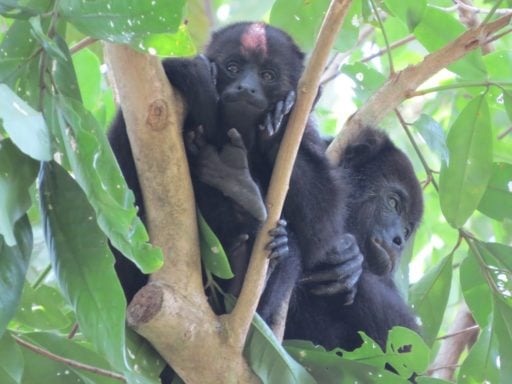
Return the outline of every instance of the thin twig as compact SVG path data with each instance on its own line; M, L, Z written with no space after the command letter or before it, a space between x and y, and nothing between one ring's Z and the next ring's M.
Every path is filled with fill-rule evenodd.
M392 50L396 48L404 45L410 42L415 40L417 38L413 35L410 35L393 43L388 47L382 49L377 52L366 57L360 60L361 64L369 61L386 53L387 53L388 49Z
M390 45L388 37L384 27L384 24L381 17L380 16L378 9L374 0L370 0L370 3L373 9L373 12L378 22L381 29L385 44L386 48L386 55L387 53L390 69L390 75L393 75L395 73L393 61L391 53Z
M501 140L506 137L506 136L512 132L512 126L510 127L498 135L497 140Z
M86 37L70 48L70 53L73 54L74 54L83 49L93 44L98 41L98 39L90 37Z
M77 332L79 328L79 325L77 321L72 327L72 328L67 337L69 340L73 339Z
M69 366L75 368L90 372L98 375L108 377L122 382L126 382L125 378L120 374L103 369L78 362L55 354L47 350L35 345L28 342L15 335L12 335L13 339L20 345L32 351L33 352L46 357L50 359Z
M471 332L479 329L479 326L477 325L473 325L471 326L466 328L458 331L441 336L435 339L438 340L443 340L454 337L461 334L468 332Z

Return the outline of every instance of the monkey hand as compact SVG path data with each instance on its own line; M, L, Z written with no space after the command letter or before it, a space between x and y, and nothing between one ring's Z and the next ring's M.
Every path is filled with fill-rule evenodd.
M218 73L217 66L214 62L210 61L204 54L199 54L196 59L204 64L201 64L209 69L210 81L214 88L217 84L217 77Z
M266 250L270 251L269 258L269 265L268 272L267 276L271 276L270 275L280 261L281 261L289 255L288 239L288 235L286 227L287 223L285 219L280 219L277 223L275 227L270 230L269 233L271 237L271 240L265 247Z
M350 234L344 234L327 253L325 258L317 266L306 272L300 282L309 286L310 292L316 295L326 296L338 294L343 295L345 306L353 303L357 290L357 285L363 269L363 262L364 258L360 251L354 236Z
M225 195L233 200L237 203L245 210L259 221L264 221L267 216L266 210L260 190L258 186L252 178L248 165L247 152L242 138L236 129L230 129L228 132L229 142L224 145L220 152L213 146L207 143L203 136L202 128L200 127L195 131L190 133L187 137L187 147L190 153L196 157L193 170L198 177L200 181L220 191Z
M281 130L284 118L288 115L292 108L295 102L296 96L295 91L290 91L287 95L285 99L278 102L277 103L273 111L267 113L265 117L264 123L259 126L260 132L260 137L262 141L266 141L276 136L277 133Z

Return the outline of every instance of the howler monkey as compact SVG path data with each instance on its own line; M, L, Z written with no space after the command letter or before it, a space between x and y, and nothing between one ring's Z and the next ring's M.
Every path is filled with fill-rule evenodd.
M407 156L393 144L386 134L376 129L366 128L360 131L357 137L347 148L339 166L348 171L352 190L348 202L347 230L355 235L358 245L364 256L363 271L356 285L357 292L352 304L344 306L345 296L341 294L317 296L300 286L295 290L290 306L284 338L309 340L328 349L340 347L346 350L353 350L363 342L357 331L363 331L378 343L381 347L385 348L388 331L394 326L402 326L418 331L414 316L400 295L393 281L393 273L407 242L418 226L422 216L423 208L422 190Z
M213 34L204 56L199 56L193 59L168 59L163 61L165 72L173 86L184 96L189 111L183 128L196 198L200 210L226 249L237 276L228 286L228 293L238 294L246 269L255 234L266 214L262 200L266 193L275 159L289 112L293 105L297 83L302 72L304 55L286 33L263 23L245 23L232 24ZM302 138L282 216L288 223L287 229L282 221L273 232L274 239L269 245L273 256L287 261L279 264L266 285L272 289L263 296L259 310L269 322L284 293L293 287L298 277L301 263L314 281L313 290L351 293L355 279L346 279L345 265L361 269L362 257L352 236L346 234L344 228L345 215L344 202L347 194L341 169L331 169L324 155L324 144L310 122ZM142 198L121 112L110 129L110 142L130 188L135 191L136 203L144 220ZM128 299L145 283L146 279L126 258L118 258L116 267Z

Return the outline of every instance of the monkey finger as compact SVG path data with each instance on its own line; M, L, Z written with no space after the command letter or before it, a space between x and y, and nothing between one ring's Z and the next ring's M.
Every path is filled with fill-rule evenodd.
M195 142L198 147L201 148L207 145L207 143L204 137L204 129L202 125L200 125L196 128L195 133Z
M283 247L279 247L272 250L268 257L271 261L274 260L278 260L283 258L289 255L289 250L288 246L281 246Z
M192 131L187 133L185 136L185 145L187 149L193 156L197 156L199 152L199 148L195 145L194 141L195 137L195 133Z
M284 103L283 101L279 101L276 105L274 112L274 119L273 123L274 129L274 134L277 133L280 128L284 115L284 110L283 112L284 107Z
M249 238L249 235L247 234L242 234L238 236L237 236L233 243L229 248L230 252L228 253L231 253L246 243Z
M356 296L357 290L355 289L353 289L347 293L345 297L345 299L343 305L347 306L353 304L355 299L355 294Z
M315 295L322 296L331 296L337 294L343 293L347 291L347 289L342 282L334 282L336 283L332 283L318 286L310 289L310 292Z
M274 132L274 128L272 125L272 120L270 114L267 114L266 116L264 125L266 130L267 136L269 137L273 136Z
M242 137L236 128L232 128L228 130L227 134L229 138L232 145L239 148L246 149Z
M287 236L280 236L272 239L265 247L266 250L272 250L279 247L284 246L288 244L288 240Z
M284 115L288 114L291 110L293 106L295 103L296 98L296 94L294 91L290 91L287 96L284 103L285 107L284 108Z
M210 71L212 83L215 88L217 84L217 82L218 70L215 62L210 62Z

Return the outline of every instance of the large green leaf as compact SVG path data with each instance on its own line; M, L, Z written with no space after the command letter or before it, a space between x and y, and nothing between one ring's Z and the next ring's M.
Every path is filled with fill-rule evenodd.
M127 187L105 135L90 112L86 111L82 104L73 99L61 96L56 99L52 99L46 114L53 132L60 139L77 181L85 192L90 203L94 208L99 226L107 234L113 245L129 258L145 273L152 273L162 265L163 260L161 251L147 243L149 239L144 226L136 213L133 194Z
M498 341L497 336L493 331L491 322L489 325L481 330L478 340L472 347L470 352L464 361L460 369L457 381L458 384L502 383L506 383L499 380L500 374L500 369L498 365L499 358L498 347Z
M474 254L470 253L463 261L460 267L460 282L465 301L470 309L477 323L483 327L487 325L492 311L492 294L486 280L485 279L482 274L481 268Z
M41 208L45 229L46 242L50 252L52 265L64 294L74 309L82 332L103 355L107 357L114 367L121 369L125 363L125 320L126 302L124 294L113 267L114 260L104 235L96 224L94 211L88 203L83 192L78 185L62 167L53 162L44 164L40 177L40 190Z
M1 14L7 17L18 18L27 18L46 11L50 11L51 0L0 0L0 14Z
M422 338L415 332L405 327L395 326L389 331L387 340L386 351L387 362L404 378L409 378L414 374L424 372L428 367L430 359L430 350Z
M340 357L344 351L337 349L328 352L323 348L319 346L315 346L310 342L297 340L285 341L285 348L293 357L307 368L309 373L321 384L356 383L375 384L408 384L408 380L397 375L391 373L383 368L380 368L357 361L352 361Z
M136 0L114 1L92 0L87 1L77 0L62 0L58 2L59 8L59 13L78 29L87 35L101 39L119 43L136 43L145 36L156 33L172 33L176 31L182 19L182 14L185 0L175 0L170 2L164 0L142 1Z
M9 321L15 313L19 302L32 249L33 242L31 226L26 215L16 222L14 229L14 234L16 241L16 245L10 247L5 242L2 236L0 236L0 337L2 336Z
M275 338L272 332L260 317L256 315L253 320L247 339L244 351L244 355L253 370L264 383L281 383L314 384L316 382L306 369L291 357Z
M479 211L490 217L500 221L507 218L512 220L512 164L502 163L493 163L491 176L486 190L478 206Z
M38 170L38 162L23 154L9 139L0 141L0 213L0 236L3 235L5 243L9 246L14 246L16 243L14 232L14 224L18 220L26 213L32 204L29 192L29 188L36 178Z
M20 384L24 368L24 361L19 347L12 338L9 332L6 332L0 339L0 382L3 384Z
M8 133L13 142L26 154L37 160L45 161L50 160L52 155L51 150L50 139L47 127L41 113L34 110L24 101L20 98L5 84L0 84L0 100L2 100L2 107L0 110L0 119L2 119L3 126Z
M506 303L499 299L494 299L494 331L498 339L500 360L500 371L501 383L507 383L512 377L512 310L511 303Z
M477 207L486 189L491 175L492 165L492 133L489 110L484 96L479 96L469 102L457 118L450 130L447 141L450 154L449 165L443 164L440 177L440 201L443 214L453 227L458 228L463 225Z
M39 346L52 353L78 362L109 371L113 370L106 360L90 349L90 345L82 345L74 341L69 339L65 336L59 336L55 334L42 332L24 333L23 339L35 345ZM87 371L62 364L60 370L72 372L85 384L119 384L120 381L97 374L92 373Z
M452 14L439 9L427 6L419 24L415 27L414 34L420 43L430 52L438 50L457 38L467 30ZM473 50L447 68L464 78L475 80L479 79L484 80L486 76L486 69L482 59L482 53L478 50Z
M432 346L436 338L443 319L449 296L451 287L453 255L449 255L434 267L429 270L422 278L422 279L413 285L410 291L409 300L415 312L421 319L423 336L428 345Z
M326 0L305 1L301 0L276 0L273 6L270 15L270 23L288 32L302 49L309 50L314 46L322 21L330 2ZM352 20L361 10L361 0L355 0L351 6L348 12L338 37L335 43L335 49L345 51L351 48L357 41L359 29Z

